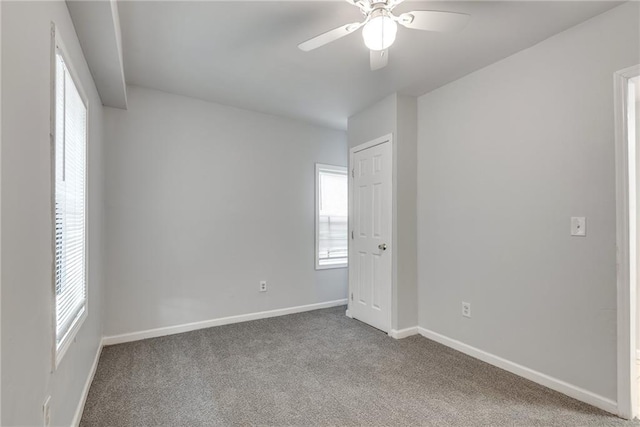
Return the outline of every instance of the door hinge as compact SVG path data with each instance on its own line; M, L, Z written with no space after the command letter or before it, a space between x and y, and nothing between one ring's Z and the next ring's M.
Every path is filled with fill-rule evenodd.
M354 233L355 232L351 231L351 238L353 241L354 237Z
M351 293L351 301L353 301L353 293Z
M352 177L354 177L354 169L352 169Z

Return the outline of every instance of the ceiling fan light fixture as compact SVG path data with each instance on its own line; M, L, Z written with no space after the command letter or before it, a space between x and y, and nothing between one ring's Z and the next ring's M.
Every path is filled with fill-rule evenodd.
M403 13L397 16L393 14L393 8L404 0L346 0L351 4L358 7L365 16L364 21L351 23L335 28L310 39L298 45L299 49L306 52L313 50L346 36L361 28L364 43L369 50L370 66L372 71L378 70L386 66L388 62L388 48L395 42L398 24L410 29L437 32L457 31L462 29L471 16L463 13L440 11L430 11L420 10Z
M362 33L365 45L371 50L378 51L385 50L393 44L396 38L397 26L396 22L393 20L385 10L381 10L367 22L364 27Z

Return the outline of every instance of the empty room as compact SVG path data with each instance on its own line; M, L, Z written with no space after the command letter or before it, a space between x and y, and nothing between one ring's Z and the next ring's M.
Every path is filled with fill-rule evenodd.
M243 426L637 426L640 407L640 131L640 1L229 0L225 1L95 0L0 1L0 425L44 427Z

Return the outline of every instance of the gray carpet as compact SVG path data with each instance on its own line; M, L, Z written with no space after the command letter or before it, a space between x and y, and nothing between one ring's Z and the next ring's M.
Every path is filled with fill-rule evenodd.
M638 425L633 424L419 336L398 340L344 315L345 307L329 309L206 329L182 334L104 347L80 426L206 426L229 425L308 426L312 425L361 426L588 426Z

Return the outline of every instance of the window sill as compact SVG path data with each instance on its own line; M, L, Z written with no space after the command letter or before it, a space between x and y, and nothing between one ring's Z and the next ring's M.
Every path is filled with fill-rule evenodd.
M348 268L348 264L342 263L340 264L336 264L320 265L316 265L315 269L318 270L337 269L344 268Z
M56 345L54 337L54 344L55 348L54 352L55 356L54 361L54 371L57 369L64 356L75 340L77 335L87 316L87 309L86 305L81 313L76 319L71 327L60 343L60 345Z

